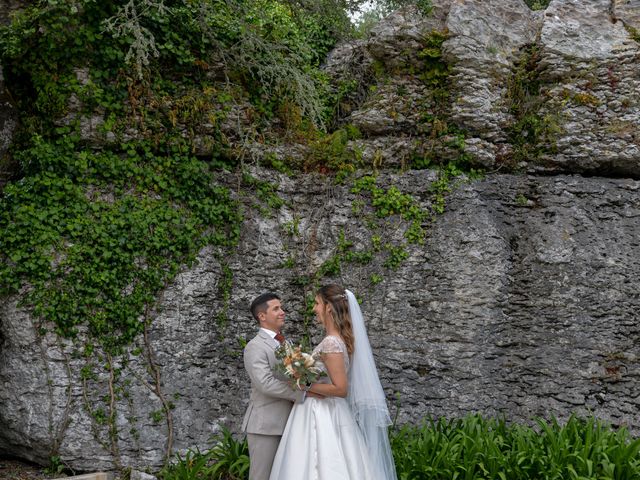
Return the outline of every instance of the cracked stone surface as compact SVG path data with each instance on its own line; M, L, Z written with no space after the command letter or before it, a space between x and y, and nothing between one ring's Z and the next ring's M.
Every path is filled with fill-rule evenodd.
M639 181L562 175L553 177L495 175L460 186L450 196L445 213L431 225L425 245L408 245L409 258L396 271L382 268L382 252L368 264L346 264L339 279L360 295L383 384L400 423L414 422L427 415L454 417L477 411L523 422L552 413L565 420L570 413L591 414L639 434L640 380L638 227L640 220ZM295 278L331 257L340 234L353 242L356 251L368 247L372 233L367 223L367 209L354 213L355 195L346 187L313 175L291 179L265 171L255 173L280 184L280 193L288 205L269 218L254 211L245 219L240 246L226 260L233 273L233 286L226 322L216 318L223 306L219 293L220 265L212 250L202 250L197 266L182 273L164 293L149 332L149 344L160 373L162 394L173 403L173 448L180 451L196 445L204 449L211 435L225 425L238 432L248 397L248 380L242 368L241 346L257 329L246 311L250 300L267 288L280 292L288 311L287 336L298 340L307 330L315 342L321 338L318 327L305 324L302 314L306 293ZM83 388L80 372L87 360L50 333L38 341L32 319L12 301L4 304L0 313L0 386L0 450L45 463L52 443L58 441L60 455L77 469L111 468L113 460L104 430L88 412L87 405L95 412L108 389L108 371L103 371ZM143 340L138 341L143 353L130 356L121 378L127 395L116 402L120 462L131 466L160 465L168 437L160 399L154 390ZM428 208L428 186L437 177L427 170L398 174L380 173L380 186L395 185ZM402 237L402 222L394 221L378 233L389 240ZM300 259L295 268L282 267L291 254ZM298 218L298 233L292 237L284 232ZM385 272L381 283L371 284L371 274Z
M640 226L640 46L631 37L629 27L640 29L640 4L636 1L554 0L544 12L531 12L521 0L434 1L434 12L427 18L410 6L395 13L375 29L370 38L337 48L325 66L332 79L355 79L359 87L344 106L344 123L356 123L364 137L349 143L367 163L379 167L378 186L408 192L423 208L433 208L430 187L438 176L433 170L406 170L414 157L432 153L445 162L463 154L490 171L482 180L457 185L447 199L445 213L426 225L425 243L406 246L407 259L395 270L384 267L390 253L381 248L369 262L345 264L338 279L360 296L380 374L393 413L400 423L414 422L428 415L454 417L473 411L526 423L536 416L591 414L640 434L640 294L639 230ZM159 467L168 446L168 424L163 405L171 410L173 452L207 445L211 436L226 426L237 432L248 400L249 384L242 366L242 346L257 330L246 309L253 298L268 288L281 293L288 312L287 336L320 340L319 328L302 316L308 295L300 280L333 256L342 237L357 251L371 250L374 235L382 245L403 242L407 225L401 218L377 219L367 200L322 175L287 176L256 168L255 176L275 184L286 205L269 215L247 203L241 241L236 250L222 256L208 247L200 252L196 266L184 270L162 294L145 338L140 338L112 367L119 371L113 415L118 435L110 438L104 419L110 415L108 357L101 351L85 357L81 345L38 333L38 326L16 296L0 304L0 452L46 464L54 451L76 470L110 469L118 463L136 468ZM501 168L519 147L513 136L515 114L508 86L525 52L535 52L533 76L539 85L535 115L550 132L538 139L541 155L523 160L521 175L503 174ZM451 69L447 102L439 116L452 128L444 133L425 121L436 106L433 93L419 78L425 39L434 30L449 31L442 52ZM280 143L265 146L257 139L247 147L254 158L269 155L302 161L309 145ZM222 132L233 141L234 127L250 128L249 105L230 105ZM80 118L85 142L98 146L112 140L99 133L100 115ZM0 96L0 150L11 137L13 114ZM198 155L210 154L213 125L203 124L194 139ZM226 308L220 290L223 263L233 272L233 288ZM236 186L235 178L221 178L221 182ZM462 147L456 133L465 132ZM374 65L385 73L377 78Z

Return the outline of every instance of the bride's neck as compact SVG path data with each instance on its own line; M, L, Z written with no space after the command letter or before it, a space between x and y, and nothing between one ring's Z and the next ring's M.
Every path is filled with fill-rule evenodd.
M336 336L341 337L340 332L335 326L331 326L331 327L325 329L327 335Z

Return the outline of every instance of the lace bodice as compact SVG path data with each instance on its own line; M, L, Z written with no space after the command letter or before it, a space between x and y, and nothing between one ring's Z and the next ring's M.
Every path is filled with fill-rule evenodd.
M312 353L317 360L317 364L326 374L327 370L326 367L319 354L330 353L342 353L345 365L345 371L348 371L350 364L349 357L346 345L342 338L338 336L329 335L324 338L314 349Z

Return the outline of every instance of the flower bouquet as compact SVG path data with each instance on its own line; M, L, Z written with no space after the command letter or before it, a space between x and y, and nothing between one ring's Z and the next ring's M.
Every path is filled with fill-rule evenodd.
M306 385L313 383L326 374L316 363L315 357L311 354L302 351L301 345L294 347L290 342L285 341L275 351L276 358L282 361L275 366L276 370L283 374L288 379L293 381L292 386L297 386L300 390Z

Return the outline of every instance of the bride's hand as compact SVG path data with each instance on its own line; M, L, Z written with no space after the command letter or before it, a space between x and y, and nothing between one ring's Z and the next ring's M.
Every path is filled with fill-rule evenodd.
M311 391L313 384L311 384L302 388L302 390L306 391L306 395L307 397L318 398L325 398L325 395L324 395Z

